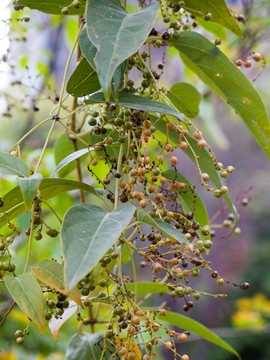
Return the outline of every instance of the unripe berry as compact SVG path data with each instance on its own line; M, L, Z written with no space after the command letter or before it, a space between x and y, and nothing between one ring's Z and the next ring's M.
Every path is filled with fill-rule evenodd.
M223 278L219 278L217 281L217 284L221 286L224 284L224 279Z

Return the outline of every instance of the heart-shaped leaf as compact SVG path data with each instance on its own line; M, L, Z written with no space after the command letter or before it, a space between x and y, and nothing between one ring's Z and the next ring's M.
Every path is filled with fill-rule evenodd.
M13 155L6 153L0 152L0 176L7 174L11 175L22 176L23 177L28 175L29 171L29 169L27 165L20 159Z
M30 274L22 274L16 277L8 275L5 276L5 283L9 292L14 300L25 314L39 327L41 333L43 333L44 328L45 324L45 318L43 310L44 309L43 296L41 289L36 279Z
M96 66L96 70L107 102L111 95L111 84L114 73L118 66L141 47L147 38L153 26L159 10L159 3L154 3L147 6L137 13L133 14L128 14L123 7L118 5L112 0L93 0L88 3L86 21L88 37L96 48L97 52L94 58L94 62Z
M27 211L31 208L32 204L33 201L43 177L41 174L37 173L30 176L31 177L19 178L18 180L19 184L25 204L26 211Z
M97 263L105 254L109 249L119 238L123 231L130 222L133 216L135 209L133 205L124 206L109 213L94 205L84 204L80 204L72 207L68 210L64 218L61 230L61 240L65 266L64 265L65 282L68 289L72 289Z

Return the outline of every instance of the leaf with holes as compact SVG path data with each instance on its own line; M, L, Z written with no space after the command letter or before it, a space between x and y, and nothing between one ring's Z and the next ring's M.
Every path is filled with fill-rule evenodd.
M151 4L145 7L137 13L133 14L128 14L124 8L118 5L112 0L92 0L88 5L86 18L87 34L92 43L96 47L97 52L94 58L96 69L106 100L110 99L112 89L111 84L114 73L119 65L138 50L143 44L147 38L153 26L159 10L158 2Z
M254 137L270 160L270 124L265 107L258 93L251 83L239 69L219 49L203 36L198 33L185 31L181 33L177 40L170 40L168 43L176 48L179 52L184 63L192 70L209 86L221 96L225 98L228 102L242 118Z
M94 205L84 204L72 206L67 212L64 218L61 230L61 238L64 260L64 266L65 282L68 290L73 288L97 263L105 254L109 249L118 239L123 231L130 222L133 216L135 209L133 205L124 206L109 213Z
M37 173L30 176L31 177L19 178L18 180L25 206L27 212L31 207L33 201L43 177L41 174Z
M45 318L43 310L44 309L43 296L41 289L36 279L30 274L23 274L16 277L8 275L5 276L5 283L8 290L14 300L25 314L39 327L41 334L42 334L44 329L45 323Z

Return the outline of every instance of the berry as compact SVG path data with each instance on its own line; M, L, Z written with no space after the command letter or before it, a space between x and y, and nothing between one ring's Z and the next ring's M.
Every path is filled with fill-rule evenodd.
M173 346L172 342L169 341L165 343L165 348L169 349L173 347Z
M224 284L224 279L223 278L219 278L217 281L217 284L221 286Z
M258 62L262 59L262 55L259 53L254 53L252 56L253 60L257 62Z
M14 334L14 335L16 338L23 337L24 334L23 333L21 330L17 330Z
M24 343L24 338L23 337L19 337L16 339L16 343L20 345Z
M242 287L243 290L248 290L250 288L250 284L246 282L244 282L241 287Z
M178 341L181 343L185 342L187 339L187 335L183 333L178 336Z
M207 146L207 144L205 140L199 140L197 144L200 148L203 148Z
M63 7L61 11L62 15L68 15L69 11L68 7Z
M244 61L243 64L244 67L249 68L252 66L252 63L250 59L248 59Z

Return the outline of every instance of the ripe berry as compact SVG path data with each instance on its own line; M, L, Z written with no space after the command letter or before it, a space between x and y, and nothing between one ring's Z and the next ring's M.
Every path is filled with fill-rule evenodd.
M129 353L127 358L129 359L127 360L136 360L137 358L137 356L135 352L131 352Z
M171 157L170 161L172 165L176 165L178 160L177 157L173 156L174 157Z
M262 59L262 55L259 53L254 53L252 56L252 57L254 60L254 61L258 62Z
M189 356L185 354L182 356L182 360L189 360Z
M170 34L169 33L165 31L162 35L162 39L165 40L169 40L170 36Z
M181 142L180 144L180 148L183 150L185 150L188 146L186 142Z
M159 315L164 316L166 316L166 310L164 309L160 309L159 311Z
M178 336L178 341L181 343L185 342L187 339L187 335L183 333Z
M199 131L196 131L194 134L194 138L198 140L201 139L202 135L203 134Z
M207 146L207 144L205 140L199 140L197 144L200 148L203 148Z
M243 65L243 61L240 59L239 59L235 61L236 66L241 67Z
M120 356L124 356L126 354L127 350L125 347L123 347L119 349L118 352Z
M165 343L165 348L169 349L173 347L173 346L172 342L169 341Z
M252 63L250 59L248 59L244 61L243 64L244 67L249 68L252 66Z
M142 199L142 201L141 199L139 203L142 208L145 208L147 206L148 202L146 199Z
M246 282L244 282L241 287L242 287L243 290L248 290L250 288L250 284Z

